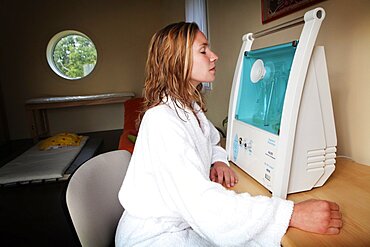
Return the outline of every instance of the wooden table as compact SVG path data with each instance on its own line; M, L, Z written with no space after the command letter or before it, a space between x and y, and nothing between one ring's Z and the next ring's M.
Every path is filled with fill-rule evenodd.
M333 201L339 204L341 209L344 224L339 235L323 235L306 232L293 228L289 228L282 240L283 247L292 246L296 246L303 247L307 246L312 247L333 246L337 247L344 246L351 246L355 247L364 246L370 247L370 166L362 165L345 158L337 158L336 170L323 186L310 191L297 193L288 195L288 199L293 201L298 202L308 199L321 199ZM264 195L271 196L270 192L235 165L231 163L231 167L237 174L240 182L232 189L237 192L247 192L253 195Z
M48 137L50 133L49 123L47 115L47 110L52 109L83 106L100 105L122 103L127 100L134 97L136 95L132 92L123 92L119 93L112 93L92 95L69 96L47 97L30 99L26 101L25 106L29 116L30 128L32 138L36 142L43 137Z

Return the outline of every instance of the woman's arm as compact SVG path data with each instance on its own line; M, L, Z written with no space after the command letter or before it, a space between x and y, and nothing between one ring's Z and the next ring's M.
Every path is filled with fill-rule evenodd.
M189 224L197 233L211 242L224 246L231 245L237 245L246 246L258 243L263 246L278 246L284 233L288 227L293 208L293 202L282 200L277 198L257 197L252 197L247 193L237 194L233 191L227 190L219 184L209 181L209 166L204 164L203 154L200 149L209 150L206 146L199 148L192 139L193 132L186 129L187 123L178 119L177 115L166 113L164 108L159 108L158 111L148 111L142 122L141 137L145 136L145 141L138 140L137 144L142 145L146 155L135 157L142 160L143 166L147 166L148 172L147 180L156 183L152 194L157 194L157 201L163 201L162 206L158 211L177 216ZM225 150L220 147L214 146L215 150L211 150L211 163L222 162L227 162ZM141 196L137 192L136 197Z
M212 147L212 154L213 158L209 176L212 182L216 182L222 184L227 187L233 187L238 181L237 175L235 173L227 164L227 155L225 150L219 145L220 141L220 134L219 132L210 121L208 121L210 128L210 135Z

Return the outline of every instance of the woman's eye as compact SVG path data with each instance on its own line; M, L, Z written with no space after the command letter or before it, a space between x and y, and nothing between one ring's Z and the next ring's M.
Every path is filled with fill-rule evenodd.
M199 51L201 52L199 53L206 54L206 51L202 50L203 51Z

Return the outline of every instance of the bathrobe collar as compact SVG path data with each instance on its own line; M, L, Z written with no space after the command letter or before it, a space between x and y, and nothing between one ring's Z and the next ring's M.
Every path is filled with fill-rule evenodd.
M183 106L181 102L174 100L170 97L163 97L162 102L164 103L163 104L167 105L176 112L180 119L185 122L190 121L191 124L195 126L199 126L200 125L199 129L204 136L207 137L210 135L210 129L209 125L208 120L198 104L195 102L192 103L194 111L194 112L188 107ZM199 119L199 124L198 122Z

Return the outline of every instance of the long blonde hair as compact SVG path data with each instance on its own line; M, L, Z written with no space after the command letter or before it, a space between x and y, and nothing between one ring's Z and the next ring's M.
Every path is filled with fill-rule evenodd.
M205 113L206 109L203 97L201 93L201 84L196 87L190 82L191 78L192 62L192 47L199 28L196 23L179 22L167 26L155 33L152 38L149 47L148 55L146 63L146 76L144 86L143 95L144 99L143 110L138 121L140 122L145 111L162 103L162 100L169 97L177 103L179 107L183 109L188 108L193 109L192 105L195 101Z

